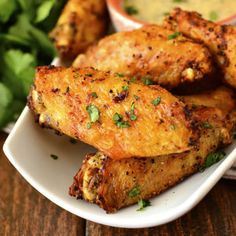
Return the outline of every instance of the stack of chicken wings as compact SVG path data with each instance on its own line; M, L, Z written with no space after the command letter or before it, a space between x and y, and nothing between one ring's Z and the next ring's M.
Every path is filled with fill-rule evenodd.
M232 133L236 124L234 92L236 85L236 30L233 26L219 25L202 19L200 15L194 12L187 12L176 8L165 20L164 25L147 25L139 29L128 32L121 32L113 34L102 39L77 56L71 68L49 66L39 67L36 72L36 77L28 99L28 104L40 126L49 127L61 133L91 145L98 149L97 153L90 154L86 156L80 169L75 176L69 191L71 195L97 204L109 213L138 202L141 199L148 199L157 195L204 167L208 157L232 142Z

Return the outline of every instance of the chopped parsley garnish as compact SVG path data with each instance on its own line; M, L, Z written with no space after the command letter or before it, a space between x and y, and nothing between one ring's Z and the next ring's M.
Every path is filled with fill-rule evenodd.
M211 11L209 17L211 21L217 21L219 18L219 16L217 12L215 11Z
M122 86L123 91L128 91L129 87L128 85L123 85L125 86Z
M164 12L163 15L165 16L169 16L171 14L168 12Z
M223 159L225 155L226 155L224 151L217 151L219 152L214 152L209 154L206 159L205 163L200 167L199 171L203 171L207 168L218 162Z
M70 140L70 143L75 144L77 143L77 140L73 138L70 138L69 142Z
M88 124L87 122L86 128L89 129L90 129L92 124L91 123L90 121Z
M54 154L50 154L50 157L55 160L59 159L58 158L58 156Z
M209 123L208 122L204 122L203 124L202 122L202 126L203 128L207 128L210 129L214 127Z
M128 196L131 197L135 197L139 195L141 191L140 190L139 186L137 186L133 187L128 193Z
M171 126L170 124L170 129L173 130L177 129L176 128L176 127L173 123Z
M99 110L95 105L91 104L87 106L86 109L90 117L91 122L93 123L97 121L98 119L99 121L100 114Z
M139 210L138 208L137 211L141 211L145 208L149 206L151 206L151 202L148 200L142 199L138 201Z
M161 100L161 98L159 95L158 97L154 99L151 103L155 106L158 106L156 105L160 104Z
M173 2L178 3L186 2L186 0L173 0Z
M92 92L91 95L92 97L97 98L98 97L96 92Z
M115 73L116 76L120 77L124 77L124 74L122 73Z
M147 76L144 76L142 79L144 85L154 85L155 84L153 80L149 79L151 78Z
M134 101L131 106L131 110L128 112L130 120L134 121L137 120L137 117L134 113L135 105Z
M139 13L138 12L137 8L134 8L136 7L129 5L131 6L125 6L124 9L125 10L127 14L131 15L135 15Z
M176 32L168 36L168 40L171 40L176 38L181 35L181 32Z
M136 101L140 99L140 97L136 95L133 95L133 97L134 97Z
M135 82L137 79L134 75L130 80L130 82Z
M120 128L126 128L130 127L130 125L128 121L124 121L123 118L123 116L121 114L117 113L116 112L113 116L113 120L117 127Z

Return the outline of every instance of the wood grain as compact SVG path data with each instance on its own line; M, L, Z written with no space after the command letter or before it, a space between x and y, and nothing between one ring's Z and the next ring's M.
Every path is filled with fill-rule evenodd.
M236 236L236 181L225 180L221 180L203 200L190 212L176 221L157 227L142 229L127 229L110 227L84 220L65 211L48 200L35 190L26 182L9 162L3 153L1 148L0 155L0 236L28 235L71 236L77 235L80 236L111 236L115 235L124 236L128 235L131 236L154 236L158 235L163 236L172 235L182 236L196 235L207 236L211 235L228 236ZM7 136L0 132L0 148Z

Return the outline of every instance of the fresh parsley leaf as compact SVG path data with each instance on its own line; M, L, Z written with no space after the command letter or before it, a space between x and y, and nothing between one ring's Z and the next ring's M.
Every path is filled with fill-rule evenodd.
M40 6L39 6L37 10L35 23L38 23L44 20L49 16L51 10L52 10L54 3L55 5L55 0L45 0L47 1L43 1Z
M89 129L91 128L91 122L89 122L88 124L87 122L86 128Z
M5 23L9 20L11 16L17 9L17 5L15 0L1 0L0 3L0 21L1 23Z
M158 97L154 99L151 103L155 106L158 106L156 105L160 104L161 100L161 98L159 95Z
M209 17L211 21L217 21L219 18L219 16L217 12L215 11L211 11Z
M132 83L136 81L138 79L134 76L130 79L130 83L131 81Z
M97 98L98 97L96 92L92 92L91 95L92 97Z
M128 193L128 196L131 197L135 197L139 195L141 193L140 188L139 186L137 186L133 187Z
M156 83L152 80L151 80L149 76L144 76L142 79L144 85L153 85Z
M120 128L126 128L130 127L130 125L128 121L124 121L123 118L123 116L121 114L117 113L116 112L113 116L113 120L117 127Z
M118 73L118 72L114 74L119 77L124 77L124 74L122 73Z
M133 97L134 97L136 101L140 99L140 97L136 95L133 95Z
M134 101L131 105L131 110L128 112L130 120L134 121L137 120L137 117L134 113L135 105Z
M131 15L135 15L138 14L138 9L133 6L129 5L131 6L125 6L124 8L127 14Z
M91 122L94 123L99 120L100 114L99 110L95 105L91 104L87 106L86 109L90 117Z
M208 128L209 129L213 128L212 124L208 123L209 122L206 122L202 123L202 125L203 128Z
M123 85L125 86L122 86L123 91L128 91L129 87L128 85Z
M182 36L181 32L176 32L168 36L168 40L171 40L176 38L180 36L181 34Z
M149 206L151 206L151 202L148 200L142 199L138 201L139 210L138 208L137 211L141 211L145 208Z
M207 157L205 163L201 166L199 170L202 171L203 171L207 168L223 159L225 155L226 155L224 151L218 151L216 152L210 153Z

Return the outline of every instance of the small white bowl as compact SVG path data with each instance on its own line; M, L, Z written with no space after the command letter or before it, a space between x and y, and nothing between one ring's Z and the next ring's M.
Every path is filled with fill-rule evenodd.
M122 2L123 4L124 0L106 0L108 8L111 18L112 22L114 26L117 31L127 31L139 28L144 25L148 23L140 20L139 20L135 17L128 15L124 10L122 6ZM230 16L225 19L218 22L220 24L231 24L236 23L236 15L232 15L234 16Z

